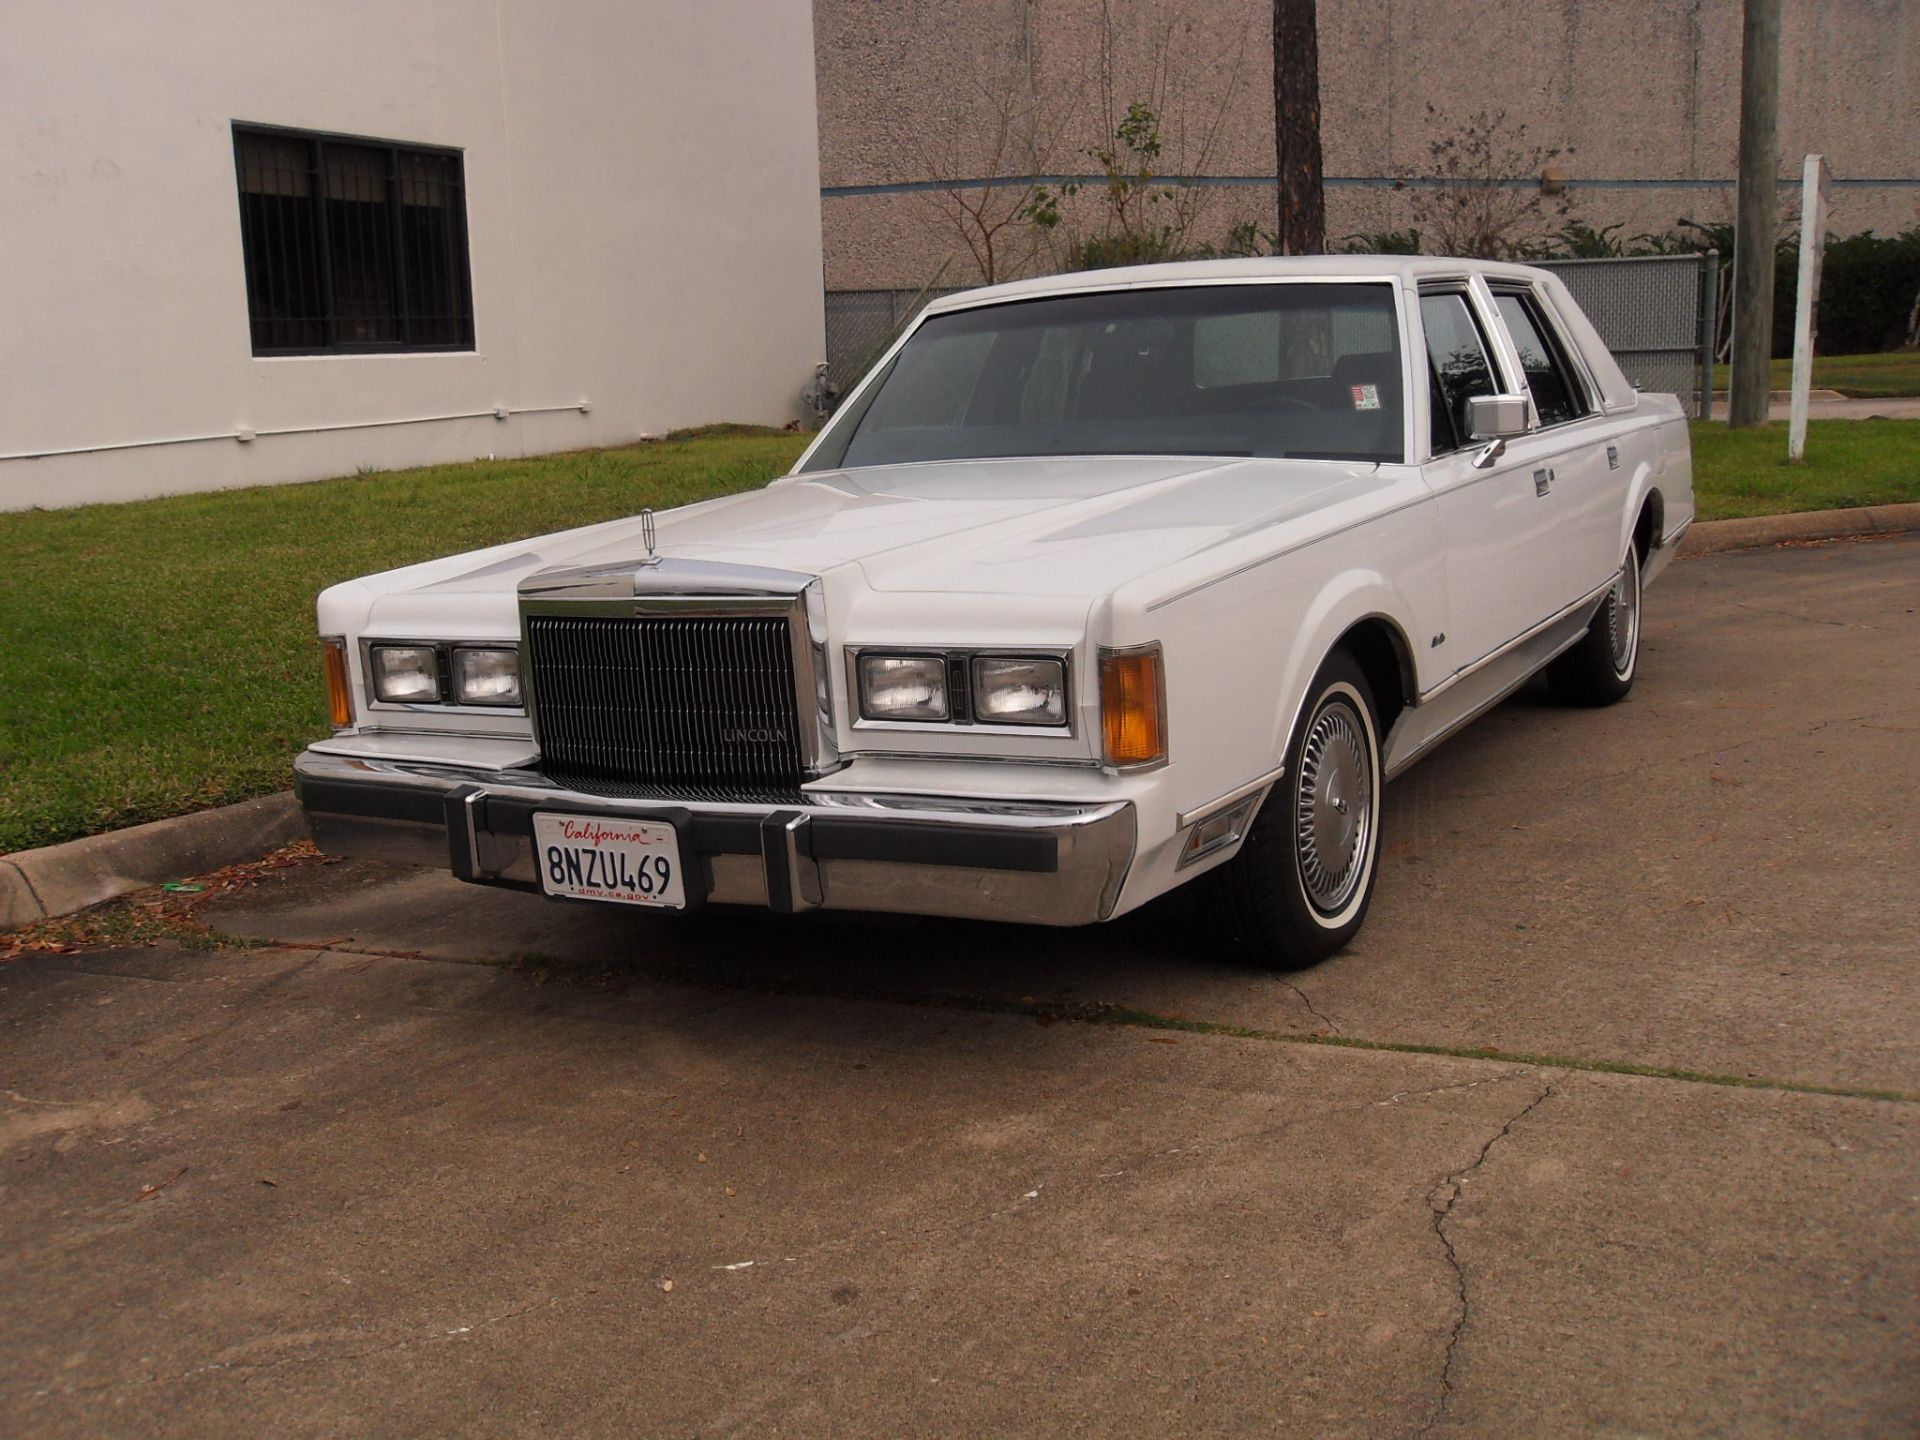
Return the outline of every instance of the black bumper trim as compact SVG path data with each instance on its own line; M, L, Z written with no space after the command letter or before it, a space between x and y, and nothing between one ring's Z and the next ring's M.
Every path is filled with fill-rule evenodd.
M445 826L446 791L368 781L347 782L296 776L294 790L305 811L373 819Z
M812 858L823 861L870 861L1041 874L1059 873L1059 842L1055 836L1020 829L831 815L812 812L807 830ZM532 837L532 816L539 811L639 819L664 810L683 824L693 852L704 855L762 855L762 814L702 814L678 805L589 805L571 801L548 803L483 794L474 807L476 828L490 834ZM296 777L296 791L305 810L314 813L429 825L446 830L464 853L464 824L456 827L453 819L474 787L445 792L373 779L349 781Z

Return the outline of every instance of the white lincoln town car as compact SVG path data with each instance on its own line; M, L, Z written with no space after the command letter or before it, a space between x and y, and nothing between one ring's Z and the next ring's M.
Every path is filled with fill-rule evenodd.
M1542 669L1568 703L1617 702L1635 682L1643 586L1669 561L1694 512L1687 428L1675 397L1637 393L1557 279L1528 267L1446 259L1344 257L1184 263L1026 280L939 299L894 343L787 475L759 490L408 567L331 587L318 598L334 732L297 758L298 791L322 849L447 868L466 882L678 912L709 903L913 913L1059 925L1107 921L1191 881L1214 940L1233 953L1275 965L1305 965L1339 948L1361 925L1376 881L1384 783Z

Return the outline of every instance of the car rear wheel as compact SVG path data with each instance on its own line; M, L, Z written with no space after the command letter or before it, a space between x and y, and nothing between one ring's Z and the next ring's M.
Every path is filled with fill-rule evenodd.
M1617 703L1631 691L1636 676L1641 627L1641 564L1637 546L1630 543L1615 581L1583 638L1549 665L1548 674L1555 696L1567 704L1601 706Z
M1335 652L1317 674L1287 752L1285 771L1265 800L1250 833L1234 857L1196 881L1197 897L1212 941L1231 956L1278 968L1307 967L1343 947L1360 928L1372 896L1379 845L1382 777L1379 739L1372 694L1362 669L1344 652Z

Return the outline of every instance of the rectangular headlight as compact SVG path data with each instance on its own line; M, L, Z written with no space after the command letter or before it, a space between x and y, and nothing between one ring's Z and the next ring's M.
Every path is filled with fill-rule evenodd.
M1061 726L1067 724L1066 672L1062 660L1052 659L978 657L972 662L974 718L980 723Z
M858 657L859 705L862 717L871 720L944 721L950 716L945 659L937 656L890 656L869 654Z
M467 705L517 706L522 703L521 686L517 650L503 647L457 647L452 654L453 692L456 703Z
M377 700L390 703L432 703L439 701L439 680L435 648L425 645L375 645L369 651L374 689Z

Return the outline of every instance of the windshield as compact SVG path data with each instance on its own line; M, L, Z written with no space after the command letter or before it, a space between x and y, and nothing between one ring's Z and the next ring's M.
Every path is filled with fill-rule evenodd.
M854 406L836 419L806 470L964 458L1102 454L1161 454L1283 457L1398 463L1403 457L1401 357L1392 288L1389 284L1263 283L1156 288L1072 295L978 307L934 316L921 326Z

